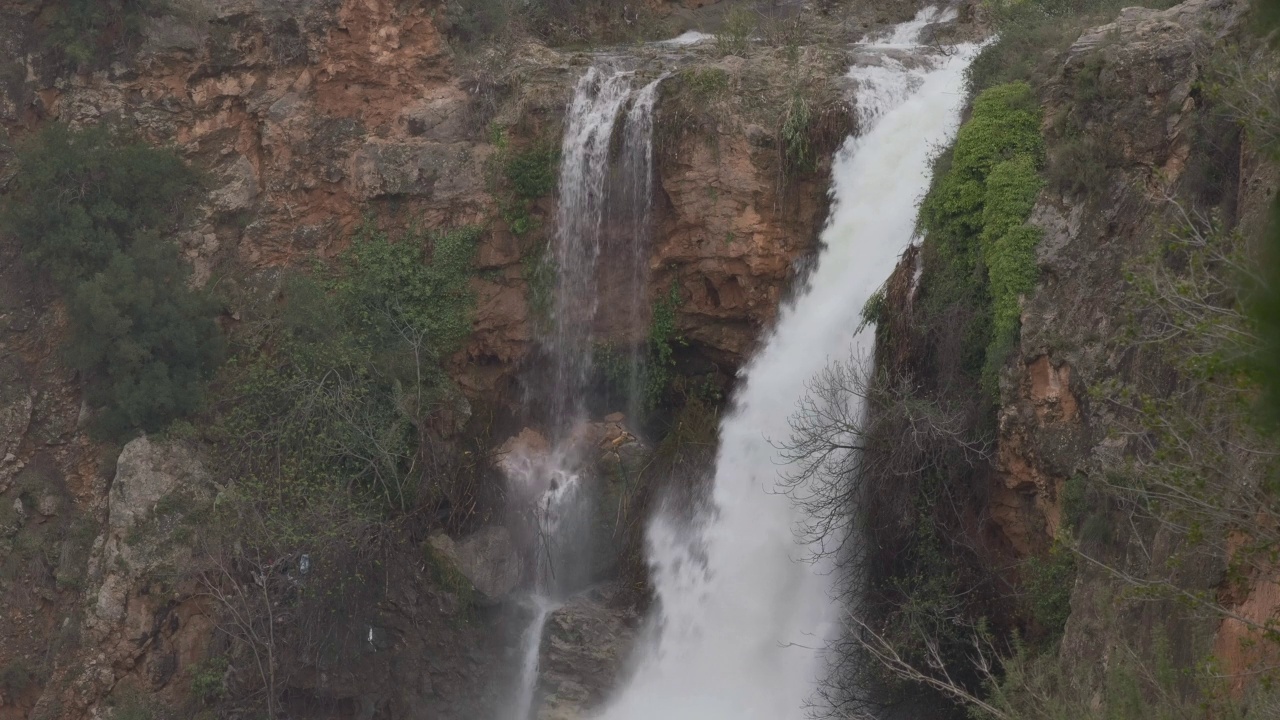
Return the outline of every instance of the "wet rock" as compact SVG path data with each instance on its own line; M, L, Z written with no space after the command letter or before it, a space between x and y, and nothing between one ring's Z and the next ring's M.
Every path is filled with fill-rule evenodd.
M471 583L481 601L487 605L501 601L513 591L521 579L521 562L508 530L501 526L487 526L461 540L456 541L443 534L434 535L429 541L431 547L441 559L449 563Z
M443 93L442 94L413 103L404 110L404 117L407 131L412 136L435 142L454 142L464 140L474 131L471 122L471 101L465 94Z
M589 711L599 705L614 686L636 635L637 616L633 607L614 607L616 591L611 588L594 591L578 596L554 612L548 620L541 652L539 690L543 697L537 720L570 720L587 717Z

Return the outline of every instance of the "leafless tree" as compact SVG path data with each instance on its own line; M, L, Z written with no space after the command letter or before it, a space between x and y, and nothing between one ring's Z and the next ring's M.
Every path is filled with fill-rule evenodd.
M991 457L991 439L973 432L963 409L924 391L909 375L874 370L870 358L856 355L831 363L809 383L790 420L791 433L786 442L776 443L782 461L785 489L807 520L796 530L817 558L834 567L846 620L846 631L827 648L828 678L814 702L814 712L827 717L857 716L874 706L875 684L886 674L901 681L920 682L948 696L972 692L954 678L942 657L939 639L905 613L902 617L915 635L913 647L922 649L923 656L908 658L879 628L886 610L867 598L870 557L911 542L916 500L926 474L942 474L987 463ZM932 619L962 627L969 622L962 607L968 599L958 596L948 609L938 606L930 609L945 616Z

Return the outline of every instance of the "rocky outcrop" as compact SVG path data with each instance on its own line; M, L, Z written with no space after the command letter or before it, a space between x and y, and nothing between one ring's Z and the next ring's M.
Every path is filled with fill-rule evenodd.
M540 657L539 693L542 699L537 716L538 720L577 720L588 717L617 683L635 637L638 618L635 609L617 601L617 593L606 588L582 594L554 611L548 619Z
M525 261L549 238L556 200L540 197L529 210L541 227L517 237L502 219L501 145L489 130L503 127L513 149L557 139L567 93L591 56L520 43L460 60L442 30L442 3L389 0L181 0L179 11L146 21L137 43L76 72L44 42L44 0L23 0L0 7L0 120L7 132L0 163L11 163L12 145L51 121L82 125L115 120L157 143L173 146L205 175L209 192L178 240L199 284L215 287L230 300L222 324L233 333L276 299L284 269L334 258L366 217L393 231L417 220L429 227L483 225L476 257L477 310L471 338L448 368L468 398L498 404L535 345ZM206 653L215 613L192 587L172 587L167 570L188 558L181 515L211 500L210 467L185 443L141 438L121 450L89 438L79 379L59 362L67 322L53 289L20 259L21 238L0 238L0 554L5 615L0 624L0 668L17 659L55 658L20 701L0 707L0 720L36 709L56 717L87 718L116 687L138 687L167 701L185 693L190 667ZM741 364L812 245L824 215L827 149L815 148L818 164L803 174L782 178L775 124L734 99L714 108L719 120L664 146L659 169L650 301L680 291L679 325L692 359L717 363L725 379ZM376 637L366 663L346 674L290 679L300 715L320 707L357 707L406 718L429 706L445 717L489 717L497 705L487 683L504 680L501 610L482 604L475 625L422 559L420 535L397 571L385 605L350 620ZM582 442L601 479L601 528L614 539L632 474L649 452L616 417L590 427ZM507 596L521 578L503 529L492 526L462 540L434 542L487 603ZM732 95L783 97L790 91L777 48L721 60L708 51L690 61L727 72ZM819 85L845 72L839 53L802 59ZM664 97L657 112L678 123L681 110ZM634 340L636 328L612 329ZM596 694L603 679L582 684Z
M677 323L684 339L712 360L732 371L746 359L761 331L771 323L782 298L801 271L804 258L816 249L816 239L826 215L826 188L832 152L851 129L852 116L837 80L847 68L847 58L814 51L804 62L817 69L815 78L788 77L784 59L763 52L746 59L733 57L695 66L665 86L657 123L659 172L652 291L655 300L674 285L680 293ZM777 110L793 100L791 82L806 84L804 100L829 128L814 129L813 168L800 173L789 169L779 133L783 119ZM764 95L770 111L761 112L751 98Z
M129 443L120 455L109 495L105 532L94 541L87 571L75 569L84 575L67 579L82 587L87 606L82 617L78 612L61 620L60 636L72 635L91 646L94 652L75 657L76 646L67 645L46 671L57 693L44 693L33 712L82 713L126 677L139 686L173 699L185 691L184 672L204 659L215 625L215 614L208 600L199 596L194 587L177 587L167 581L191 558L190 533L183 519L212 500L211 477L193 446L178 441L156 442L144 436Z
M504 599L519 584L522 574L521 560L507 528L499 526L487 526L456 542L442 533L430 538L429 543L439 561L448 564L452 571L460 574L469 582L479 601L492 604Z
M1099 157L1110 158L1101 184L1082 194L1043 192L1030 221L1045 232L1038 250L1041 285L1023 304L1020 360L1003 374L998 459L1001 484L995 491L995 519L1020 554L1042 547L1057 533L1061 486L1073 473L1093 471L1104 410L1089 403L1088 389L1107 377L1118 377L1129 357L1123 340L1125 313L1118 313L1129 287L1125 277L1126 265L1150 249L1170 208L1164 194L1178 185L1193 150L1199 102L1192 91L1202 76L1202 54L1235 26L1243 6L1231 0L1191 0L1166 11L1129 7L1115 22L1085 32L1067 52L1060 75L1049 91L1045 127L1077 122Z

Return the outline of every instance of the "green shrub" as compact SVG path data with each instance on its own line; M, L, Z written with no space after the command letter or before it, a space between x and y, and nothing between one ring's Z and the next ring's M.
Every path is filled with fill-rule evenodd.
M505 163L505 175L518 198L526 200L534 200L551 194L557 187L559 153L555 146L547 144L534 147L510 156Z
M24 661L20 659L15 659L0 669L0 689L6 697L13 699L22 694L39 680L38 673L34 670Z
M1114 20L1122 8L1136 4L1149 7L1166 8L1176 4L1177 0L985 0L997 34L995 42L988 45L973 62L968 71L971 89L976 92L1001 84L1026 81L1040 88L1057 71L1060 53L1076 40L1084 29Z
M1029 559L1024 567L1024 587L1026 591L1025 601L1031 616L1049 640L1054 640L1061 635L1071 611L1070 602L1076 574L1076 557L1072 550L1056 542L1046 555Z
M75 131L58 122L47 127L20 150L17 175L1 216L6 232L23 240L23 256L48 272L65 290L105 269L118 252L127 252L139 235L160 235L175 229L198 184L196 175L175 153L148 145L103 125Z
M758 28L757 15L749 9L740 6L733 8L726 13L722 30L715 35L715 45L721 55L729 55L744 56L751 45L752 36Z
M457 350L470 332L474 298L470 285L473 258L482 230L472 226L433 234L415 228L397 241L367 225L341 259L342 275L333 285L341 311L348 316L356 332L366 335L374 342L395 342L408 330L421 339L434 358L441 359Z
M174 419L194 412L201 405L202 387L220 359L223 341L212 319L218 308L205 296L187 288L188 271L175 244L165 237L174 231L197 184L197 176L174 152L155 148L102 126L76 132L56 123L37 135L21 152L14 186L0 215L0 223L7 232L22 239L24 258L51 276L67 296L72 333L67 349L71 365L86 375L88 401L103 408L97 420L98 429L114 437L136 430L157 431Z
M107 267L72 291L69 302L73 333L67 352L72 366L88 374L87 400L102 409L97 421L100 429L115 438L136 429L157 431L174 419L191 414L201 408L204 385L222 356L223 340L212 318L218 307L208 298L186 288L187 271L172 245L147 234L136 239L129 254L118 253Z
M1109 153L1104 142L1088 136L1075 136L1056 141L1048 153L1047 176L1050 186L1063 195L1070 196L1092 195L1105 188L1108 175L1107 165Z
M543 244L535 251L522 259L522 274L528 286L527 302L535 324L539 327L545 329L550 327L554 296L555 285L557 280L556 263L550 244Z
M679 77L684 87L696 98L707 101L719 98L728 92L730 84L729 72L720 68L711 67L709 68L695 68L681 73Z
M1037 277L1034 251L1040 239L1039 231L1025 224L1042 184L1039 171L1045 149L1040 130L1040 112L1030 87L1023 82L989 88L974 99L972 117L960 128L952 152L939 163L944 166L921 208L921 226L925 234L925 268L929 277L922 283L930 315L941 319L949 308L958 306L974 311L964 332L965 346L961 360L970 375L980 375L989 393L996 390L995 379L1008 351L1015 346L1020 315L1019 296L1033 290Z
M191 695L200 705L209 706L217 704L226 694L225 676L229 664L225 657L215 656L206 659L188 669L191 686Z
M808 101L797 91L793 96L782 118L781 136L784 159L784 165L790 172L797 173L811 172L816 164L816 158L810 143L812 116Z
M649 409L655 408L670 388L675 367L675 348L685 342L676 325L677 312L683 301L677 285L673 282L665 296L659 298L652 306L648 342L649 353L645 363L642 380L645 407Z
M336 278L293 277L286 285L278 329L270 348L255 349L233 369L227 392L230 410L221 420L221 433L234 443L250 493L273 501L283 511L333 499L334 493L347 495L352 503L382 513L407 510L419 497L421 470L417 465L419 429L447 399L452 390L440 364L461 346L470 331L475 299L469 285L478 229L469 228L437 233L412 231L397 240L366 226L340 259ZM294 515L282 512L280 535L306 537L317 529L290 524Z

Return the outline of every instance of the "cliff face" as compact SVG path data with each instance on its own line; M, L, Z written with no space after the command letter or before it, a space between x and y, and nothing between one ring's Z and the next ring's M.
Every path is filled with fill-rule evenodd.
M1061 121L1068 115L1084 118L1083 131L1109 162L1086 197L1048 191L1039 200L1030 221L1045 232L1037 255L1042 279L1035 293L1024 299L1019 357L1002 373L997 466L1000 481L993 494L993 518L1020 553L1052 541L1064 525L1064 486L1072 476L1097 479L1126 470L1126 455L1144 452L1123 418L1125 401L1106 388L1116 381L1168 391L1163 342L1154 342L1162 299L1134 300L1134 277L1128 272L1173 237L1210 216L1248 243L1264 236L1280 179L1280 170L1249 133L1231 122L1211 89L1223 83L1221 62L1212 53L1242 28L1245 4L1226 0L1190 0L1165 11L1128 9L1113 23L1088 31L1071 47L1047 96L1046 125ZM1084 566L1074 590L1062 653L1081 662L1098 654L1097 632L1111 634L1103 656L1138 638L1165 635L1179 662L1213 652L1232 680L1232 692L1240 692L1266 651L1256 648L1257 636L1240 621L1222 618L1184 622L1168 607L1113 613L1099 606L1103 597L1122 595L1124 583L1110 571ZM1253 572L1240 590L1231 591L1230 556L1215 550L1192 562L1175 559L1182 551L1166 530L1154 531L1152 553L1139 549L1146 528L1111 553L1092 549L1124 572L1151 579L1173 571L1180 587L1221 598L1228 614L1239 613L1261 627L1280 609L1273 572ZM1226 442L1237 430L1214 420L1210 410L1189 404L1189 415L1206 421L1199 432ZM1233 465L1229 485L1253 483L1248 465Z
M393 230L418 221L430 227L482 226L473 281L478 307L467 346L448 365L468 398L502 406L536 344L527 265L553 232L556 199L543 196L530 204L535 229L516 235L501 216L509 192L496 177L505 150L557 142L570 89L591 58L529 44L460 57L450 45L443 3L378 0L189 0L142 24L141 33L78 71L45 42L51 4L32 0L0 8L0 117L8 136L0 160L11 166L13 146L49 122L122 124L158 144L171 146L206 175L208 190L194 221L177 238L200 286L215 287L228 304L221 322L233 334L255 303L274 298L282 271L334 258L364 221ZM203 508L211 499L180 494L218 474L196 444L165 440L120 448L89 439L78 377L63 368L59 350L67 333L64 309L51 285L21 261L21 238L3 237L0 244L0 591L6 603L0 630L0 717L80 718L100 715L106 698L128 687L173 705L190 696L218 642L220 617L208 588L155 581L190 552L186 536L158 520L176 503ZM810 250L824 214L825 159L793 178L783 178L773 127L726 100L715 123L673 141L659 158L650 301L678 289L677 322L697 371L732 375L774 313L799 257ZM431 568L411 548L397 558L385 601L350 618L369 627L369 661L341 676L316 676L290 689L290 709L297 713L337 711L343 717L412 716L428 708L450 717L481 717L502 701L516 620L507 611L483 610L478 618L460 615ZM735 88L776 71L778 57L720 60L709 53L691 65L719 64ZM603 336L632 342L643 329L606 325ZM824 83L844 72L840 59L816 75ZM831 83L821 97L836 98L838 86ZM671 101L659 99L660 123Z
M1232 0L1189 0L1166 10L1127 7L1113 22L1086 30L1054 63L1052 73L1036 89L1048 151L1046 180L1027 222L1041 234L1034 256L1038 282L1020 301L1020 338L999 371L990 464L977 474L966 526L974 544L1006 564L1005 577L1015 580L1052 548L1068 544L1080 552L1071 588L1060 588L1070 604L1058 660L1099 708L1108 676L1138 648L1164 654L1170 663L1192 665L1213 653L1238 694L1249 684L1243 675L1267 654L1257 646L1257 628L1275 620L1276 604L1274 566L1254 565L1243 580L1228 570L1247 530L1209 551L1146 513L1137 493L1145 462L1160 462L1171 441L1156 424L1141 425L1142 397L1160 398L1172 424L1188 418L1187 434L1227 442L1240 429L1221 419L1176 366L1181 338L1162 309L1194 283L1170 242L1192 231L1225 232L1246 248L1264 236L1280 179L1276 162L1223 102L1224 48L1245 38L1246 3ZM921 278L921 252L907 253L886 289L891 308L881 325L881 363L906 368L932 352L911 325L921 312L913 303L921 291L909 278ZM1211 480L1212 469L1190 468L1229 495L1260 481L1257 469L1227 451L1229 477ZM1212 600L1216 611L1189 615L1153 587ZM1170 284L1150 286L1143 273L1169 262ZM1147 602L1126 603L1127 593L1154 592ZM1259 527L1269 522L1258 509Z

